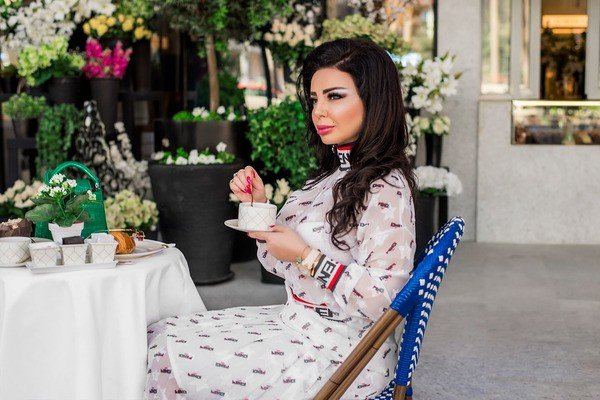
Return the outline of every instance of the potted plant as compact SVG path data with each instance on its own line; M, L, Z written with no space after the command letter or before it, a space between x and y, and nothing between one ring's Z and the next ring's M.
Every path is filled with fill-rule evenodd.
M35 223L49 223L48 227L52 235L54 241L61 244L64 237L81 236L85 221L89 220L89 215L85 208L86 204L96 201L96 195L89 190L86 193L76 194L75 189L78 183L73 179L67 179L65 175L60 173L54 175L48 182L40 187L37 195L31 199L36 206L25 214L25 218Z
M135 193L126 189L119 192L113 197L109 197L105 200L104 204L108 228L111 229L131 229L137 231L143 231L146 238L156 239L158 219L158 211L156 203L147 199L143 199Z
M257 163L264 182L276 184L283 196L287 196L287 188L294 190L301 188L311 172L317 168L316 156L306 141L306 118L300 102L287 97L281 103L252 111L248 116L249 124L248 138L252 146L252 160ZM235 244L237 249L255 248L253 257L257 256L255 242L244 235L237 235ZM279 278L262 268L262 282L282 282ZM273 199L277 203L280 199L276 190ZM240 250L240 254L252 254L252 253ZM287 183L283 187L280 183L282 179Z
M4 93L8 94L9 93L15 93L17 89L18 82L18 78L17 69L14 65L10 64L8 65L2 65L0 68L0 90Z
M107 135L112 136L116 130L114 126L117 116L118 97L120 82L124 75L130 58L131 49L124 50L122 44L119 40L113 49L103 49L98 40L94 39L89 39L86 44L86 63L83 68L84 73L90 80L92 97L96 102L100 116L106 128Z
M36 147L37 151L36 164L36 169L39 176L43 176L47 170L53 169L67 160L73 141L73 135L80 127L83 121L83 113L72 104L58 104L45 110L41 117L38 132L36 136Z
M16 138L34 137L37 131L38 125L38 119L46 108L46 99L41 96L37 97L31 96L26 93L12 95L4 105L4 111L7 116L11 118Z
M201 151L193 150L189 152L179 149L175 152L159 152L154 155L155 162L149 164L149 174L151 179L153 196L156 202L160 216L159 224L161 233L165 241L176 243L187 259L193 281L197 284L217 283L231 278L233 274L230 269L234 231L223 224L225 220L235 218L235 207L228 200L230 191L228 183L234 173L244 166L234 155L226 151L227 146L221 143L217 146L216 151L205 149Z
M79 100L79 78L84 62L83 56L75 52L68 51L68 40L64 37L58 37L48 43L37 46L26 46L18 54L18 74L24 78L29 87L38 87L50 80L49 92L51 101L55 104L68 103L77 104Z
M444 168L440 168L432 166L420 166L413 170L417 179L418 191L415 201L416 226L417 253L426 246L427 242L438 229L435 217L436 213L436 200L443 198L456 196L462 193L462 184L458 176ZM438 213L442 212L442 207L438 204ZM447 218L440 218L444 220Z
M417 116L411 119L409 116L407 119L407 126L409 126L412 135L418 138L425 134L426 146L426 165L431 165L439 167L441 163L442 147L442 137L449 134L451 121L450 121L449 117L438 114L436 114L429 116Z

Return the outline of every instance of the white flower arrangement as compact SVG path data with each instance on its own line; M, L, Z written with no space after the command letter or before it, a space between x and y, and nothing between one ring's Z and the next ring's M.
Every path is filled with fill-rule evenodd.
M292 192L287 180L282 178L277 180L275 184L277 188L274 188L272 184L268 183L264 185L265 187L265 194L267 198L271 203L276 205L279 210L285 203ZM239 203L239 199L232 192L229 196L231 202Z
M112 15L116 6L109 0L36 0L17 8L8 9L8 15L0 20L0 30L9 34L0 38L0 44L8 49L18 53L24 46L32 46L36 47L44 43L50 43L56 38L61 36L69 38L75 29L76 24L96 13Z
M460 180L457 175L450 172L443 168L439 168L431 166L419 166L414 170L417 180L418 189L421 193L434 196L445 195L449 197L456 196L462 193L463 188Z
M169 152L161 151L157 152L152 155L152 159L162 164L169 165L196 165L225 164L231 163L235 161L235 155L226 151L227 147L226 143L220 142L216 147L217 154L212 154L208 147L200 152L196 149L190 151L189 153L180 148L173 154Z
M110 197L105 200L104 204L107 223L109 229L132 229L141 230L146 232L156 230L156 225L158 222L158 211L156 203L150 200L143 199L135 193L126 189L117 193L114 197Z
M313 46L315 43L315 35L316 31L315 26L311 23L305 26L296 21L291 21L287 22L284 20L275 19L272 24L271 32L265 34L264 37L265 41L275 43L281 43L286 44L291 47L295 47L299 44L303 44L306 46ZM296 5L299 6L304 7L306 6ZM314 16L314 12L310 11L313 14Z
M148 173L148 163L146 160L138 161L132 153L132 146L128 135L122 122L118 122L114 125L118 133L116 140L109 143L109 154L115 170L119 173L117 178L118 182L118 190L127 189L143 198L151 191L151 182Z
M0 216L7 217L17 217L21 218L26 214L24 213L35 205L32 200L37 194L39 190L43 185L41 181L35 181L30 185L26 185L24 181L18 180L2 194L0 194Z
M449 117L437 114L429 117L425 116L417 116L413 119L407 113L406 117L407 125L409 130L413 136L418 138L424 134L432 134L441 136L449 134L451 122Z
M443 108L442 104L445 99L456 94L458 81L462 73L451 73L455 57L447 53L442 56L437 57L432 60L424 60L415 65L407 65L397 64L400 72L404 98L407 108L418 111L423 110L432 114L437 114L441 112Z

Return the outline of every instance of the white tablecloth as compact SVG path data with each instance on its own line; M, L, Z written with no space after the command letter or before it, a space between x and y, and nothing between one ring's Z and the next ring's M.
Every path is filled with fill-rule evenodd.
M190 277L186 260L179 250L171 248L158 255L130 265L117 265L116 269L82 271L35 275L24 268L0 268L0 399L12 400L27 399L87 400L102 399L128 400L141 399L145 382L147 349L146 326L168 316L186 314L206 310Z

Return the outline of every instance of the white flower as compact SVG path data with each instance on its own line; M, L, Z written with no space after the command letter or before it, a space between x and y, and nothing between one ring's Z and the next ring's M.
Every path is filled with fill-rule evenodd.
M443 191L449 196L454 196L460 194L462 191L462 184L457 176L443 168L438 168L431 166L420 166L415 169L415 174L417 178L418 186L418 190L433 189Z
M276 188L272 201L276 204L282 204L285 200L284 196L283 195L278 188L277 190Z
M164 152L162 151L158 151L160 152L157 152L152 155L152 159L158 161L158 160L162 160L164 156Z
M280 179L276 181L278 188L278 189L283 196L287 196L290 192L291 190L288 183L285 179Z
M175 160L175 164L178 165L186 165L188 164L188 160L185 158L180 156Z
M10 188L6 190L5 195L7 199L12 200L14 197L16 193L16 191L12 188Z
M56 174L50 179L49 183L52 185L61 184L65 179L65 175L58 173L60 174Z
M224 106L219 106L217 109L217 114L221 115L225 114L226 110Z
M170 154L165 162L166 165L170 165L173 164L173 159L171 155Z
M234 121L236 119L236 115L233 113L229 113L227 117L227 120L230 121Z
M20 190L26 187L25 182L21 180L16 180L13 186L14 191L15 190Z
M74 188L78 185L77 184L76 180L72 179L70 179L65 182L66 183L68 187L73 188Z
M125 131L125 127L123 122L116 122L114 125L115 129L119 132L123 132Z
M217 152L222 152L226 151L227 146L224 142L220 142L216 147Z
M461 194L463 190L462 184L460 180L456 174L448 172L445 177L444 182L445 180L445 185L447 196L452 197Z
M272 200L273 198L273 192L274 190L272 185L271 184L267 184L263 187L265 187L265 194L268 200Z
M232 193L229 193L229 200L230 202L239 203L240 201L238 197Z
M437 118L433 120L432 128L433 132L438 135L443 135L441 134L447 133L446 128L446 126L441 118Z
M162 146L166 148L170 146L170 142L168 138L163 138L161 142Z
M205 110L205 108L203 107L196 107L192 110L192 114L194 117L198 117L202 115Z
M204 118L205 118L209 117L210 113L208 110L204 109L204 107L202 107L201 117Z
M50 190L50 187L48 185L44 184L42 184L39 188L38 190L39 194L44 194Z
M92 190L87 190L87 193L86 191L89 200L91 201L95 201L96 200L96 196L95 194L90 191Z
M31 199L27 199L23 204L23 208L30 208L34 206L35 205Z

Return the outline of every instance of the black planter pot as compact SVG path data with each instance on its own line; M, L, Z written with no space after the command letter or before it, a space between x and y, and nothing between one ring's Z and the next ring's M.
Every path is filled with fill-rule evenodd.
M435 221L436 207L436 201L437 197L433 196L419 195L416 196L415 208L416 218L416 255L418 255L422 249L424 249L428 242L434 234L436 229Z
M433 134L425 134L426 146L426 165L431 165L436 167L440 167L441 163L442 151L442 143L443 137L439 135Z
M131 57L131 68L129 69L133 75L133 81L135 90L142 91L147 91L151 89L151 49L149 40L141 40L133 43L133 51Z
M77 77L63 77L61 78L52 78L49 84L49 95L50 101L54 104L72 104L80 106L80 96L81 80Z
M234 234L233 250L232 257L232 263L236 263L252 261L257 259L257 251L256 240L248 237L246 233L237 231Z
M94 78L90 80L92 99L96 101L100 117L105 126L107 136L110 137L115 135L115 124L117 120L118 97L120 85L120 80L116 78Z
M233 173L241 168L242 164L236 163L232 164L183 166L163 165L151 163L149 167L149 174L151 179L154 198L157 204L160 216L159 226L164 241L176 243L187 259L192 279L197 285L217 283L230 279L233 275L230 268L234 235L235 231L225 226L225 221L236 217L235 205L228 201L230 191L228 183Z
M170 150L175 150L180 147L187 151L195 149L201 150L207 147L214 149L219 142L224 142L227 146L227 151L232 153L245 162L250 162L251 149L251 145L246 136L248 125L247 121L212 121L198 122L176 121L160 119L155 121L155 145L160 146L163 138L168 138L170 145Z
M12 119L13 128L15 133L15 138L30 138L35 137L38 130L39 124L38 119Z
M7 77L2 77L0 80L0 89L2 93L9 94L16 93L19 80L18 77L14 76L5 76Z
M286 281L284 279L276 275L269 272L263 267L261 265L261 281L262 283L283 285Z

